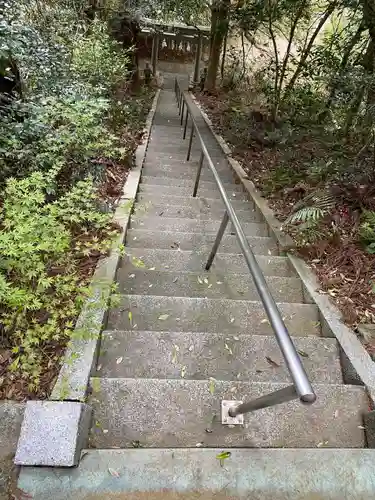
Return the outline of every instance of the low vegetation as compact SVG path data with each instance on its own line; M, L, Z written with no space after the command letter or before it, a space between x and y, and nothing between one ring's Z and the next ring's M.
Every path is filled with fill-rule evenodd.
M133 86L132 51L115 40L109 30L107 12L93 13L84 1L54 0L3 1L0 13L0 118L2 123L0 140L0 398L46 397L56 375L64 348L72 333L82 304L90 295L90 277L98 259L111 249L117 229L112 223L112 211L132 163L133 152L141 137L141 130L152 99L152 90Z

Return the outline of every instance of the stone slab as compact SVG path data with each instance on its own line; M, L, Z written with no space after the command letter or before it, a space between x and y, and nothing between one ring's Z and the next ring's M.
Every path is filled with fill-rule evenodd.
M111 310L108 319L108 329L125 330L136 329L140 330L201 332L206 331L231 335L237 335L241 333L249 334L274 335L273 331L268 321L263 307L260 302L223 299L212 299L177 297L168 297L137 295L121 296L119 305ZM290 334L296 336L320 335L320 327L317 308L313 305L305 304L279 303L279 309ZM129 310L132 315L132 321L129 320Z
M181 367L185 366L185 379L208 379L212 377L219 380L239 380L257 382L290 382L290 376L275 338L268 336L239 335L235 337L226 337L219 333L144 332L138 331L107 331L102 334L101 353L96 376L114 378L181 378ZM303 355L301 359L311 381L315 383L340 384L342 380L336 340L313 337L293 338L295 346ZM277 365L271 365L267 357L273 360ZM119 356L123 357L120 363L115 363Z
M239 400L248 401L273 392L286 386L280 383L198 380L134 379L102 378L93 380L93 392L90 401L94 409L96 424L92 430L90 441L95 448L132 447L132 442L138 441L142 447L193 447L197 446L208 447L260 447L264 448L293 447L309 448L324 447L362 448L364 444L364 435L362 413L367 410L367 398L365 390L358 386L314 384L317 400L313 405L303 405L297 400L249 413L244 415L244 426L229 428L220 423L221 400Z
M131 228L148 229L155 230L180 232L211 233L217 233L220 226L220 220L206 220L163 217L157 216L147 216L137 217L131 220ZM247 237L256 236L268 236L268 231L266 225L258 223L251 222L249 223L241 223L242 229ZM229 222L225 233L231 232L231 225Z
M204 234L184 232L158 231L135 229L130 229L127 233L126 244L133 249L137 247L141 248L170 249L186 251L191 251L198 248L208 255L211 250L215 240L215 234ZM258 255L278 255L278 250L277 245L272 238L266 237L248 237L247 239L254 253ZM240 249L236 236L228 234L223 236L219 249L220 253L240 253Z
M222 449L193 449L88 450L79 468L74 470L29 468L22 471L18 485L34 498L40 500L238 500L374 500L375 478L373 471L375 459L375 450L327 449L231 449L231 455L222 466L217 458Z
M187 188L193 190L195 180L189 180L158 175L159 176L154 176L142 175L142 184L158 185L163 186L167 190L168 186L174 187ZM227 190L237 193L242 193L243 191L242 186L238 185L231 181L222 181ZM200 181L198 191L200 187L203 190L213 190L218 189L215 181Z
M141 184L139 187L139 193L157 194L174 195L182 197L192 197L193 189L190 187L167 186L148 184ZM213 189L201 187L199 187L197 195L198 196L214 199L221 199L221 195L217 189ZM227 189L227 193L230 200L246 200L248 196L244 193L238 192ZM228 185L224 186L227 187Z
M178 206L182 207L186 206L191 207L209 207L215 210L219 210L223 209L224 205L223 201L220 199L211 199L200 196L194 197L185 197L174 196L167 193L153 194L138 193L137 199L141 204L146 205L149 203L154 204L165 204ZM255 208L249 200L242 201L231 200L232 205L235 210L252 210Z
M136 220L138 216L141 218L145 216L151 216L173 218L187 218L203 220L222 220L225 212L224 208L216 210L209 207L188 207L184 206L180 207L175 205L168 205L166 202L158 204L152 203L145 204L137 203L132 219ZM237 210L236 214L241 223L252 222L258 222L262 220L255 210L247 210Z
M186 272L205 272L205 267L210 252L205 251L205 248L200 248L199 251L177 251L168 249L152 249L133 247L127 244L126 251L126 255L122 260L122 266L128 265L132 267L140 266L145 269L152 269L161 271ZM237 273L248 274L251 281L251 275L247 265L245 259L241 253L217 253L209 273L213 274L217 272L226 273ZM283 257L268 255L256 255L256 259L265 276L294 276L290 269L288 259ZM137 263L134 259L139 259L141 263Z
M89 405L77 402L59 401L28 401L26 407L14 462L18 465L49 466L72 467L77 465L83 448L87 446L92 411Z
M132 265L119 268L117 275L119 293L130 294L159 295L177 297L227 298L236 300L259 300L259 296L250 274L233 274L219 268L209 272L181 272L163 271L136 269ZM304 303L300 279L289 277L267 276L266 280L271 294L276 301L283 301L287 297L289 303Z

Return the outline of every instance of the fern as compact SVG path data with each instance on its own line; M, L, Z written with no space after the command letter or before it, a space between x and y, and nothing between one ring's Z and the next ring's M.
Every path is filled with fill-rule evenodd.
M329 192L322 190L318 190L311 193L298 202L293 208L293 211L287 219L285 223L288 224L299 222L305 223L316 222L322 218L335 207L336 201L335 197Z

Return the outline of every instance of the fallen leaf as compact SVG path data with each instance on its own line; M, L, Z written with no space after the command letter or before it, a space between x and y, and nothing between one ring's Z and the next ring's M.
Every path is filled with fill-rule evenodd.
M97 368L97 371L100 371L102 367L102 366L100 363Z
M212 284L209 284L207 288L210 289L212 286Z
M233 355L233 351L232 350L228 345L227 343L223 344L225 345L225 349L228 350L229 354L232 355Z
M203 280L205 284L208 284L209 282L207 278L203 278L205 279Z
M212 395L214 394L215 390L215 379L211 377L210 376L209 383L209 390Z
M130 310L128 313L128 318L130 323L132 323L132 313Z
M269 323L268 319L263 319L263 321L262 319L260 323L262 324Z
M269 364L274 367L280 367L280 365L272 359L270 357L266 356L266 359Z
M119 357L118 359L117 357L116 364L119 364L123 361L123 357Z
M131 278L135 278L135 274L130 274L129 277Z
M239 337L235 336L233 336L233 338L235 341L239 341Z
M365 427L361 425L360 426L359 424L358 429L365 430Z
M175 283L179 280L178 279L177 277L173 279L173 283Z
M203 284L203 282L200 276L198 276L197 280L199 284Z
M299 355L303 357L308 358L309 356L305 351L301 350L298 349L297 351Z
M202 442L197 443L195 446L198 447L202 447L204 443Z
M218 460L222 461L229 458L231 456L231 452L226 451L228 452L222 451L224 452L222 452L215 456Z
M160 315L158 319L162 321L166 320L168 319L170 315L168 314L164 314Z
M193 345L190 345L188 350L191 352L193 351L194 347Z
M154 271L155 269L155 267L153 267L149 268L150 271Z
M181 377L184 378L186 373L186 366L183 366L181 370Z
M105 435L106 434L108 433L108 429L102 429L102 431Z
M223 283L221 281L217 281L217 284L220 285Z
M109 472L111 476L118 478L120 477L120 474L115 470L109 467L108 469L108 473Z
M231 317L230 319L230 323L233 323L235 320L235 318Z
M212 430L213 429L207 428L205 430L206 433L211 433L214 431Z

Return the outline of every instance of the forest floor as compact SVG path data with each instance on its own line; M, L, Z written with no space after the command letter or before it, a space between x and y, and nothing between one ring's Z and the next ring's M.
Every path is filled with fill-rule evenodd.
M334 204L326 215L317 223L301 232L302 224L287 224L283 227L292 237L296 244L292 251L303 257L315 271L321 283L321 293L327 293L341 311L345 322L357 332L360 324L375 323L375 257L368 249L360 236L364 210L375 211L374 183L363 173L374 168L366 161L356 168L349 167L357 161L355 145L349 142L340 141L334 133L328 135L321 126L292 125L281 122L276 125L272 123L266 110L252 104L249 98L245 99L236 92L219 91L215 96L199 92L194 93L210 118L216 130L231 146L232 156L240 162L257 188L268 201L278 219L284 223L302 199L320 189L327 189L334 194ZM371 356L375 358L375 339L369 334L362 340ZM349 172L348 176L336 175L337 170Z

